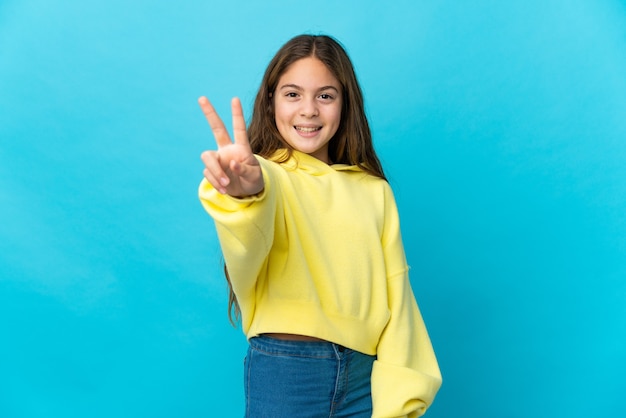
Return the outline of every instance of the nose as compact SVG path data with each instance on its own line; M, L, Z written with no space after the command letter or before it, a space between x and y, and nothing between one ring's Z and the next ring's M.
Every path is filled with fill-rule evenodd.
M314 98L310 98L312 99L306 99L301 102L302 104L300 111L301 116L309 118L311 118L319 115L318 105Z

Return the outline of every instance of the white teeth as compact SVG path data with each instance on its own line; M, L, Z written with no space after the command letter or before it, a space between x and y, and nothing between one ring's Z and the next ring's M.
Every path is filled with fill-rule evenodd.
M314 132L320 129L321 128L314 128L300 127L296 126L295 128L300 131L308 133L313 132Z

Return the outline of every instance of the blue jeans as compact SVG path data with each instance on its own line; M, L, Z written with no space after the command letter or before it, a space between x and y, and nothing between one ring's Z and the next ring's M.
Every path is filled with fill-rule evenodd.
M289 341L280 340L265 336L251 338L244 366L244 379L246 399L246 418L253 418L371 418L372 411L371 392L371 372L375 356L366 355L329 342Z

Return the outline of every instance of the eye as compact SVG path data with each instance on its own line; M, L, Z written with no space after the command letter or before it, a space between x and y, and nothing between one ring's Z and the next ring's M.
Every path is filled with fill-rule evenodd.
M294 92L289 92L285 94L285 97L291 98L295 98L298 97L298 93Z
M332 100L334 97L332 95L325 93L324 93L319 96L322 100Z

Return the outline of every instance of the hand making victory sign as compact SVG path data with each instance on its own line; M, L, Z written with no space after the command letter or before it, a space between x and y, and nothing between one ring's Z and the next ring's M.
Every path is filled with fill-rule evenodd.
M227 129L212 105L206 97L200 97L198 102L213 132L217 145L217 150L211 151L205 151L200 155L205 167L203 174L208 182L218 191L223 194L227 194L234 197L244 197L256 194L263 190L264 184L261 169L258 161L252 152L247 136L245 121L241 104L239 98L233 98L231 103L234 143L230 138Z

